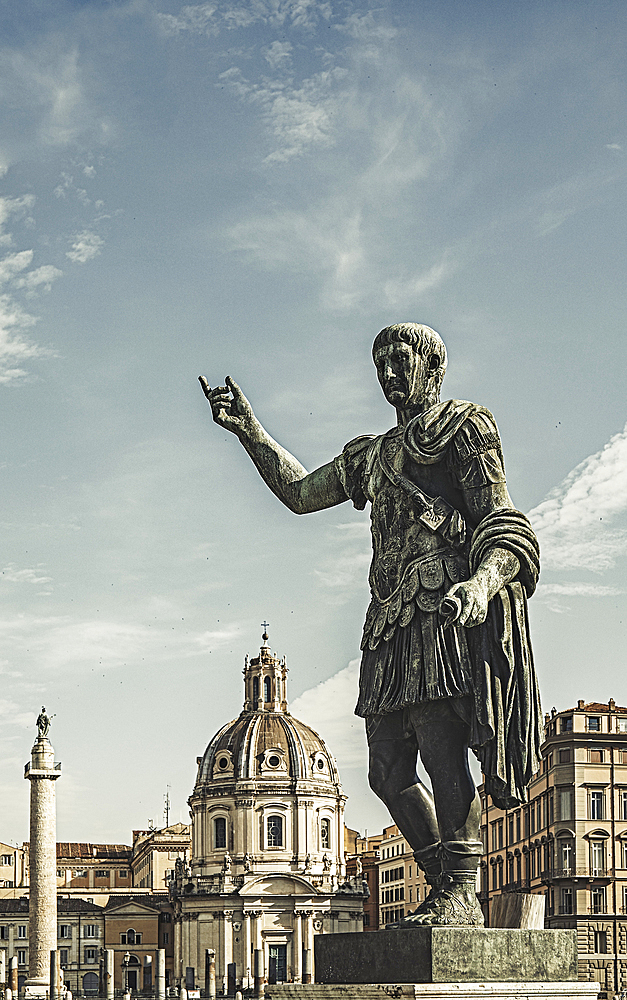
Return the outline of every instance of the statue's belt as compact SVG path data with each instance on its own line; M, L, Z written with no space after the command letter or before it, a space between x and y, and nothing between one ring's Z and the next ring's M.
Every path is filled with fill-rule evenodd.
M463 543L466 533L466 524L460 512L442 497L431 497L406 477L392 468L386 454L385 444L380 450L380 459L382 470L390 481L409 497L414 507L419 511L418 520L432 531L441 533L449 541L456 539Z

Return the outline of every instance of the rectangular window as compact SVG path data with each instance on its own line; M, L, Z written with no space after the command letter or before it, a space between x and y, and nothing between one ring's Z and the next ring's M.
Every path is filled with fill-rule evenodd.
M8 926L0 926L0 940L8 940L9 934L8 932L9 930Z
M86 964L96 964L96 957L97 953L95 948L85 948L84 955Z
M563 788L558 791L559 801L559 820L563 821L574 819L574 789L570 788Z
M497 866L493 864L492 871L492 889L495 890L498 888L498 879Z
M561 893L560 913L565 914L573 914L573 892L572 888L562 888Z
M18 932L17 937L21 939L25 939L27 936L27 926L25 925L18 925Z
M590 763L594 763L599 764L604 762L604 751L601 749L590 749Z
M559 849L559 857L560 867L564 873L572 871L573 861L573 845L571 840L564 840L560 842Z
M409 890L409 902L413 902L413 889L410 885Z
M514 817L511 813L508 819L508 829L509 845L513 844L514 840Z
M566 749L559 749L559 763L561 764L570 763L571 759L571 752L570 748Z
M561 732L573 732L573 716L568 716L566 717L562 717L560 721L560 728Z
M587 727L588 731L593 732L601 732L601 716L587 716Z
M590 854L591 874L597 876L604 874L605 866L605 845L603 840L594 840L590 842Z
M169 932L163 932L162 937L162 942L164 946L168 944L169 942Z
M521 814L519 810L516 814L516 840L517 842L521 840Z
M13 856L9 854L9 855L4 854L6 855L2 855L1 860L2 865L7 866L9 866L13 864Z
M71 925L60 924L59 927L58 934L59 938L64 938L69 939L72 935L72 929Z
M606 895L604 886L591 889L591 907L592 913L598 914L607 912L606 907Z
M617 726L618 732L627 733L627 717L619 717L617 720Z
M108 878L109 876L109 870L99 869L98 868L95 872L95 877L100 878Z
M98 935L97 931L98 931L97 925L93 925L86 924L84 927L84 938L96 938Z
M69 962L68 955L69 954L68 949L60 949L59 956L59 960L62 967L67 966Z
M607 931L594 931L594 952L597 953L603 954L607 953Z
M128 870L124 869L125 870L119 870L117 875L121 878L128 878Z
M281 816L277 815L267 817L267 847L283 847L283 820Z
M20 966L26 966L26 950L17 950L18 964Z
M498 841L497 826L496 822L491 823L492 835L492 851L498 851Z
M590 818L594 820L603 820L605 817L604 802L604 792L593 790L590 794Z
M620 795L619 815L622 820L627 820L627 790L621 790Z

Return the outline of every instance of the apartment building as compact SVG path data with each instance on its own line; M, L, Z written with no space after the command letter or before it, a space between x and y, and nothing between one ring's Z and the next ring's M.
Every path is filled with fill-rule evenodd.
M501 893L521 891L544 894L546 901L546 927L577 929L580 979L600 981L606 997L627 987L627 707L618 707L612 698L606 703L578 701L576 707L547 714L541 767L530 783L528 805L507 811L498 810L480 787L482 806L482 833L485 854L482 862L480 899L488 922L494 898Z
M187 863L191 852L191 826L179 822L162 829L134 830L131 863L133 882L134 887L166 892L169 880L174 877L175 863L179 859Z

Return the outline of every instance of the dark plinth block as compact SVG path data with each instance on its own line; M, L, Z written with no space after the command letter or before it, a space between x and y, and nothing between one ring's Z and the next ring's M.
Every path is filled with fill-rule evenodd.
M576 981L577 977L577 951L576 932L568 930L535 930L459 927L417 927L398 930L347 934L316 935L314 939L316 983L380 983L517 982L521 981L542 982Z

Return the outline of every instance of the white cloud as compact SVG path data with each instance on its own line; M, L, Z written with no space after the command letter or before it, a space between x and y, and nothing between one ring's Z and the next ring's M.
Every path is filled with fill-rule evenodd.
M398 307L410 302L415 302L421 299L425 293L436 287L449 277L454 272L454 267L450 259L450 255L448 251L443 254L443 259L426 270L404 281L393 279L386 282L384 286L385 295L391 306Z
M177 15L157 14L158 20L164 32L171 35L177 35L185 31L197 35L215 36L222 30L231 30L251 27L255 24L263 24L275 27L282 27L289 25L295 28L313 29L321 20L329 20L332 14L332 4L321 0L238 0L231 0L231 3L207 3L184 6Z
M612 567L618 557L627 553L627 528L614 522L627 510L627 428L615 435L601 450L587 458L571 471L561 484L549 493L546 499L528 514L540 540L543 566L549 570L584 569L599 573Z
M56 279L62 276L63 272L59 269L52 265L43 265L18 278L14 279L13 284L16 288L24 289L29 297L34 295L41 290L48 292L51 290L52 284Z
M43 575L40 567L32 568L17 569L13 564L9 564L0 571L0 580L5 582L24 583L39 585L46 584L52 582L52 577Z
M284 71L291 68L293 47L288 41L281 42L276 39L271 45L262 49L262 53L273 71Z
M367 760L367 749L363 719L354 716L354 707L357 702L359 670L359 660L355 659L336 674L312 688L307 690L291 703L290 710L294 716L304 721L322 736L336 757L345 768L356 767L366 768Z
M76 234L71 250L66 252L66 256L74 262L82 264L92 259L100 253L104 242L100 236L90 230L85 230L80 233Z
M15 275L29 266L33 258L33 250L26 250L5 256L0 262L0 285L11 281Z

